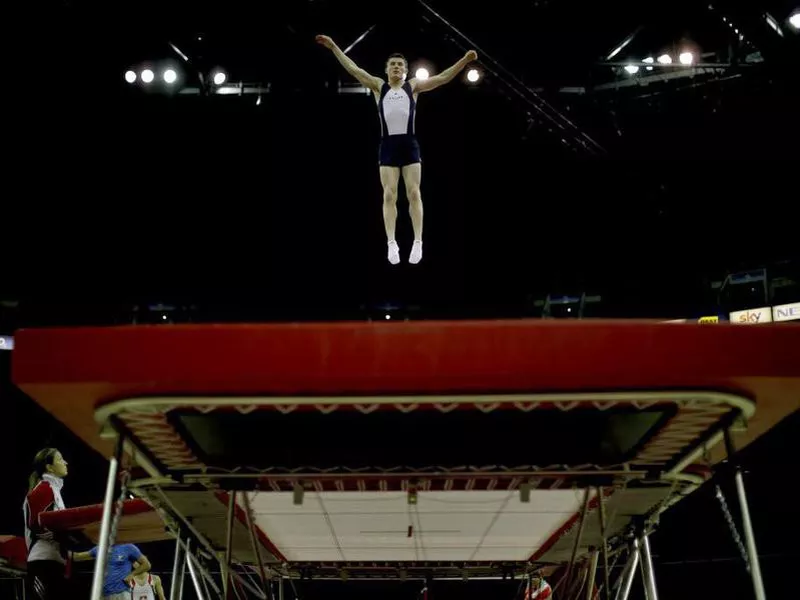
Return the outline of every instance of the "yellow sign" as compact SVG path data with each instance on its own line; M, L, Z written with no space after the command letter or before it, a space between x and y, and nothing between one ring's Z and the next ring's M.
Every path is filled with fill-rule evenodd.
M719 321L719 316L705 316L698 319L698 323L718 323Z

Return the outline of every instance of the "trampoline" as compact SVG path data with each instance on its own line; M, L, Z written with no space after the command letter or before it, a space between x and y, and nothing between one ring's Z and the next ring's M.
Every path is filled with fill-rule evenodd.
M17 334L13 370L14 382L97 451L112 458L99 535L101 553L118 533L123 504L114 501L132 492L145 501L177 541L174 570L179 583L187 567L199 597L283 597L283 584L297 578L408 579L533 576L545 568L561 573L554 586L556 597L627 597L640 560L648 599L658 597L648 538L662 512L700 486L733 448L746 446L800 406L800 329L791 325L762 328L626 321L520 321L160 326L24 330ZM764 598L741 472L736 473L756 597ZM608 581L609 565L621 559L627 564L618 582ZM92 599L98 599L105 563L97 560ZM215 579L207 565L219 562L223 576ZM180 598L180 584L171 591L171 598Z

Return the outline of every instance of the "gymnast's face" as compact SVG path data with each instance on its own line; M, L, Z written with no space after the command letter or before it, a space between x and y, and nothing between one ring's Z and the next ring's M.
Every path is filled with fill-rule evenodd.
M390 80L398 81L403 79L407 73L407 66L405 60L399 57L392 57L387 60L386 67L386 73Z
M53 456L52 463L47 465L47 472L57 477L64 478L68 473L68 463L64 459L60 452L56 452Z

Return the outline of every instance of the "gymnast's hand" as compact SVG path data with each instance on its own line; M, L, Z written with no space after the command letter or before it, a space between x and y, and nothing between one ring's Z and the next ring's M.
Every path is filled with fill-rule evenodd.
M465 55L465 57L466 61L471 62L477 60L478 56L476 51L474 50L469 50Z
M43 531L35 534L36 539L41 540L51 541L54 540L54 533L51 531Z
M316 42L328 49L332 49L335 45L334 41L328 36L324 35L318 35L314 38Z

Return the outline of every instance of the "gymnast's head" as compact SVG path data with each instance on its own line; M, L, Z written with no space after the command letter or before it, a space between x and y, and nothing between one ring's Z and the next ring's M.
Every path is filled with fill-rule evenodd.
M388 58L386 62L386 73L390 81L398 82L402 80L406 77L408 70L408 64L406 58L401 53L393 53Z
M44 448L35 455L33 462L33 469L29 481L29 489L33 489L46 473L59 478L64 478L68 473L68 464L64 459L61 453L56 448Z

